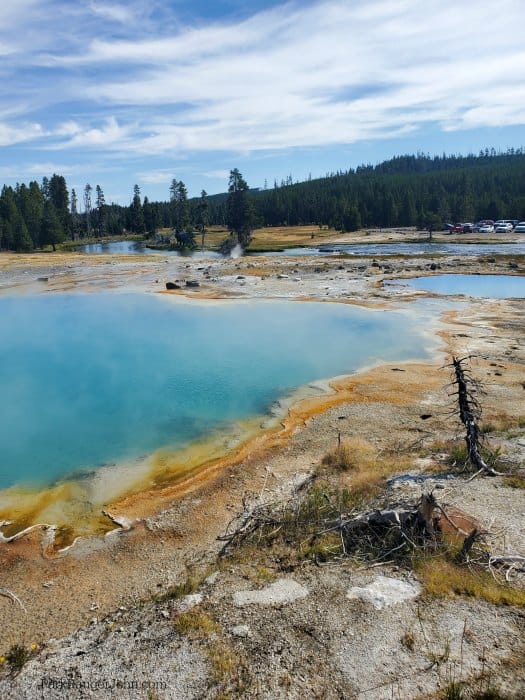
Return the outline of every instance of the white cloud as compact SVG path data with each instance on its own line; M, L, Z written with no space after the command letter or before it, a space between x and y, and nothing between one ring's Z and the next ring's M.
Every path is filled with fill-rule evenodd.
M37 123L27 123L14 126L4 123L0 123L0 146L8 146L29 141L40 138L44 135L44 131L41 125Z
M219 169L200 173L205 177L212 179L228 180L230 174L230 170L226 169Z
M165 183L167 189L170 183L174 176L174 169L160 169L156 170L142 172L137 174L138 179L142 182L149 184L161 184Z
M73 6L80 17L62 43L48 29L19 59L26 65L52 70L55 80L38 88L38 100L58 109L62 100L83 105L74 118L62 115L46 129L52 137L48 148L93 149L123 154L161 154L179 158L190 152L214 150L246 152L353 143L411 132L430 124L446 130L525 124L523 77L525 73L525 53L518 30L525 16L522 0L500 0L498 7L475 0L424 0L325 0L308 4L285 3L235 23L220 22L185 28L173 22L142 33L133 17L140 16L140 5L105 4L94 0L89 5ZM25 131L29 138L36 138L27 127L3 133L0 125L0 143L11 143ZM122 38L116 41L106 26L108 18L122 25ZM160 183L165 171L153 169L143 180ZM43 0L22 0L40 16ZM72 8L58 0L51 0L51 7ZM0 46L9 39L0 30Z
M121 126L114 116L110 116L105 121L102 127L83 128L81 125L74 122L68 122L60 126L56 133L57 135L71 136L70 140L62 144L63 147L78 147L111 148L117 145L120 147L125 143L131 131L131 126Z
M109 20L125 24L127 24L133 21L135 17L129 6L114 4L90 2L89 7L93 13Z

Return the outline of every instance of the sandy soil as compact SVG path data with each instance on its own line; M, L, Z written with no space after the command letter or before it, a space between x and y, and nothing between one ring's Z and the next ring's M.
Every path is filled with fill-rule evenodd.
M284 498L309 476L338 438L365 436L379 452L403 452L412 470L438 466L432 444L460 433L444 386L450 378L444 366L451 353L476 355L472 362L473 373L485 384L484 413L486 420L518 420L524 411L525 326L522 301L468 299L443 315L442 324L434 329L441 343L434 362L385 365L332 383L332 393L293 404L279 427L243 444L240 450L183 483L112 504L112 513L134 520L132 529L80 541L64 556L42 556L42 533L37 530L10 544L0 544L0 584L20 597L27 611L0 596L0 653L16 643L44 648L15 680L0 677L0 696L13 699L35 697L35 684L44 677L99 677L106 663L113 677L139 677L167 679L169 688L111 693L60 688L41 697L185 697L215 697L218 692L208 648L199 637L192 642L174 630L177 601L155 604L150 598L183 581L193 568L213 567L220 544L216 540L247 497ZM523 618L518 611L497 609L477 600L428 600L380 614L345 599L345 589L371 581L374 572L355 572L349 564L339 570L302 567L291 575L310 591L306 599L270 612L262 608L242 610L232 607L231 596L236 589L263 586L249 566L232 566L204 589L204 612L212 616L221 631L213 634L247 665L250 680L238 697L332 697L401 698L432 697L446 683L451 664L431 664L432 654L449 641L453 648L454 672L465 678L480 671L479 657L487 646L494 674L500 681L513 658L513 640L523 638ZM382 285L383 279L441 272L524 273L525 262L504 256L411 258L268 258L196 261L158 256L86 256L72 253L51 255L0 255L0 294L111 289L164 292L166 282L179 280L184 289L169 293L183 298L277 298L325 300L391 308L433 295ZM523 490L509 488L500 478L466 483L464 479L445 480L442 499L474 516L492 535L500 551L525 555L525 499ZM495 439L515 466L523 463L524 429ZM420 638L416 657L399 644L407 629ZM519 693L523 678L513 667L509 693ZM400 492L419 494L424 486L413 482L399 485ZM472 632L467 655L461 626L468 623ZM190 291L184 288L185 280L198 280L201 286ZM157 674L149 662L153 648L156 654ZM108 633L108 624L121 630L118 636Z

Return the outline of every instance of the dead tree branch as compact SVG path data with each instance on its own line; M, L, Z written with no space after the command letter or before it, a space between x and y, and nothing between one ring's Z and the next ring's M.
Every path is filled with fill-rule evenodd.
M501 474L485 462L481 453L478 421L481 415L481 408L473 394L477 386L463 365L467 358L461 358L453 357L452 365L454 369L455 378L454 382L457 387L458 406L460 419L465 429L465 439L467 450L468 461L476 471L476 474L483 473L494 477Z
M21 607L24 612L27 612L25 607L21 600L20 600L18 596L8 589L4 587L0 587L0 596L6 597L10 599L13 603L17 603Z

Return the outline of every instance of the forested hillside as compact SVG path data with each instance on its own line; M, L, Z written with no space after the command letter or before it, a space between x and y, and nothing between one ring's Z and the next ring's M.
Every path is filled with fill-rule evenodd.
M375 166L361 166L354 170L300 183L288 184L253 193L254 202L259 219L264 225L297 225L317 223L348 231L363 227L424 226L431 222L434 226L449 221L470 221L505 218L525 219L525 154L519 149L502 154L486 151L476 156L401 156ZM225 220L225 199L210 197L210 219L222 224Z
M375 166L367 165L294 184L291 177L270 189L246 190L253 204L255 225L275 226L312 224L327 225L343 231L357 230L362 227L427 226L439 227L444 222L507 218L525 220L525 152L520 148L501 153L486 150L475 156L453 156L403 155ZM201 230L211 224L229 226L228 193L209 196L203 191L200 198L188 199L185 184L174 179L166 190L170 201L150 202L146 196L142 201L139 185L135 185L129 207L106 203L101 187L87 184L79 201L75 190L69 192L64 177L54 174L50 179L12 187L4 186L0 198L0 249L26 251L60 243L66 239L77 240L87 237L132 233L152 235L161 228L173 229L179 234L185 230Z

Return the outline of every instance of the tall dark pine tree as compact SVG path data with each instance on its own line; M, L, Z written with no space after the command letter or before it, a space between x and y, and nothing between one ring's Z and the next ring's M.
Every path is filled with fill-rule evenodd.
M21 214L18 211L13 223L13 230L14 248L18 251L27 252L33 249L33 242L28 230L27 226Z
M209 221L209 209L208 196L206 190L201 190L201 196L196 208L195 222L197 228L201 234L201 246L204 250L204 244L206 231Z
M187 230L189 226L189 205L187 191L184 182L173 179L170 188L170 198L173 222L176 234L179 234Z
M144 220L146 232L149 236L154 236L156 232L158 225L158 218L157 205L153 204L149 201L148 197L145 197L143 203L143 210Z
M86 234L89 239L91 232L91 220L92 204L91 195L92 189L91 184L87 183L84 189L84 205L86 224Z
M20 208L29 233L32 239L34 248L40 247L40 237L44 206L44 196L40 187L36 181L31 181L28 188L21 189L21 199Z
M63 242L65 239L65 234L59 217L54 205L50 199L45 201L44 210L41 233L41 241L43 245L51 245L54 252L56 249L56 244Z
M75 189L72 189L71 194L71 216L72 236L72 240L77 241L80 236L80 226L78 210L78 201Z
M145 226L144 217L140 194L140 189L137 183L134 187L134 193L132 202L130 208L130 221L131 229L134 233L141 234L145 234Z
M104 234L105 229L106 213L107 208L106 206L104 194L101 187L98 185L96 185L96 206L95 217L96 235L100 237Z
M64 234L69 234L71 230L71 224L69 208L69 194L66 183L65 177L54 174L53 175L49 182L49 199L53 205L60 222Z
M237 168L230 171L227 206L227 223L231 234L237 238L237 241L243 249L247 248L250 242L254 223L254 209L249 194L249 188L241 173Z
M0 198L1 243L0 247L9 250L16 249L15 232L15 227L20 214L16 202L15 193L12 187L8 186L4 186Z

